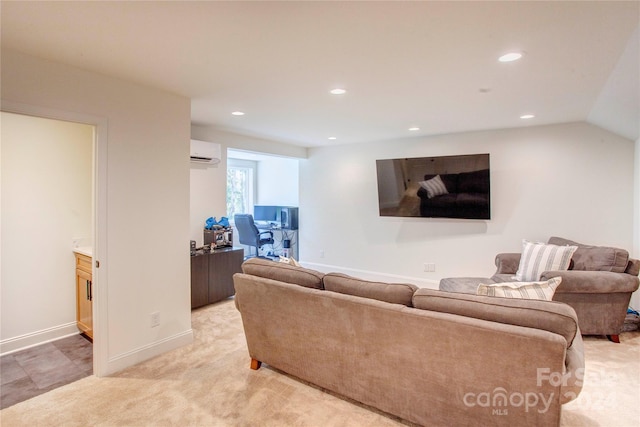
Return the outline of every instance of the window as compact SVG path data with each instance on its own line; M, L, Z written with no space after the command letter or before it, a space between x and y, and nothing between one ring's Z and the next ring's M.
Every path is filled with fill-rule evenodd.
M255 161L233 159L229 159L227 166L227 192L226 196L227 202L227 216L232 221L236 213L253 213L254 202L255 198L255 183L257 164Z

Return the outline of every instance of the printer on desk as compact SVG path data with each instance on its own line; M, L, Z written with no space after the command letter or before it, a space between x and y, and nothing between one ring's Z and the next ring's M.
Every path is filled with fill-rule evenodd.
M215 227L212 229L204 229L204 245L210 244L212 249L216 249L225 247L229 247L233 246L233 231L231 227Z

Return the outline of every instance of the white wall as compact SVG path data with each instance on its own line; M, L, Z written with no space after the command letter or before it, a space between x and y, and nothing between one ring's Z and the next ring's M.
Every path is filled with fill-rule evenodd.
M436 286L440 278L456 276L491 276L495 270L493 257L500 252L520 252L522 238L545 241L554 234L585 243L618 246L632 251L634 148L634 143L585 122L561 125L479 132L311 149L307 160L301 160L300 259L308 265L321 269L353 269L361 275L395 275L425 286ZM375 159L466 154L491 153L491 221L379 217L378 210ZM424 263L436 263L435 273L424 273Z
M215 165L209 166L195 163L191 163L190 172L190 240L195 240L198 247L203 246L203 230L206 219L212 216L216 217L217 220L226 215L226 149L222 149L222 161Z
M33 106L54 116L70 113L100 118L97 129L98 181L96 189L98 220L94 252L102 267L94 271L94 321L94 352L98 360L96 373L102 376L192 341L190 306L189 256L186 248L189 235L189 176L190 100L184 97L11 51L2 50L2 107ZM160 326L151 329L149 316L153 312L160 312Z
M80 239L91 245L92 234L93 142L93 126L7 113L1 114L2 190L1 240L2 252L1 322L0 339L3 353L27 345L79 332L76 326L75 260L72 251L74 239Z
M299 206L299 160L295 159L272 156L260 156L257 162L257 192L256 205Z

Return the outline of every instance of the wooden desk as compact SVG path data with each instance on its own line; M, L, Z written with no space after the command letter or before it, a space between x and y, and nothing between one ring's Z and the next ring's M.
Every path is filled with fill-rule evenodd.
M220 301L235 294L235 290L233 284L233 274L241 271L241 266L244 256L244 251L240 248L222 248L209 253L198 252L195 256L191 256L191 309Z
M273 233L274 245L267 245L263 246L263 250L269 251L269 249L272 249L273 255L276 257L284 254L284 240L290 240L289 257L293 257L295 260L299 260L298 245L298 230L285 229L279 228L269 228L258 226L259 231L263 232L269 231Z

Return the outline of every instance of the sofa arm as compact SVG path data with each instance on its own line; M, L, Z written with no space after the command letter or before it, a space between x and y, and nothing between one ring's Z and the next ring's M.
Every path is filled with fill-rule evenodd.
M565 271L547 271L542 273L541 280L547 280L556 277L561 277L562 281L555 293L620 293L633 292L638 289L640 281L638 277L623 273L599 271L567 270Z
M517 271L519 266L521 254L519 253L500 253L496 255L495 262L497 269L495 274L515 274Z

